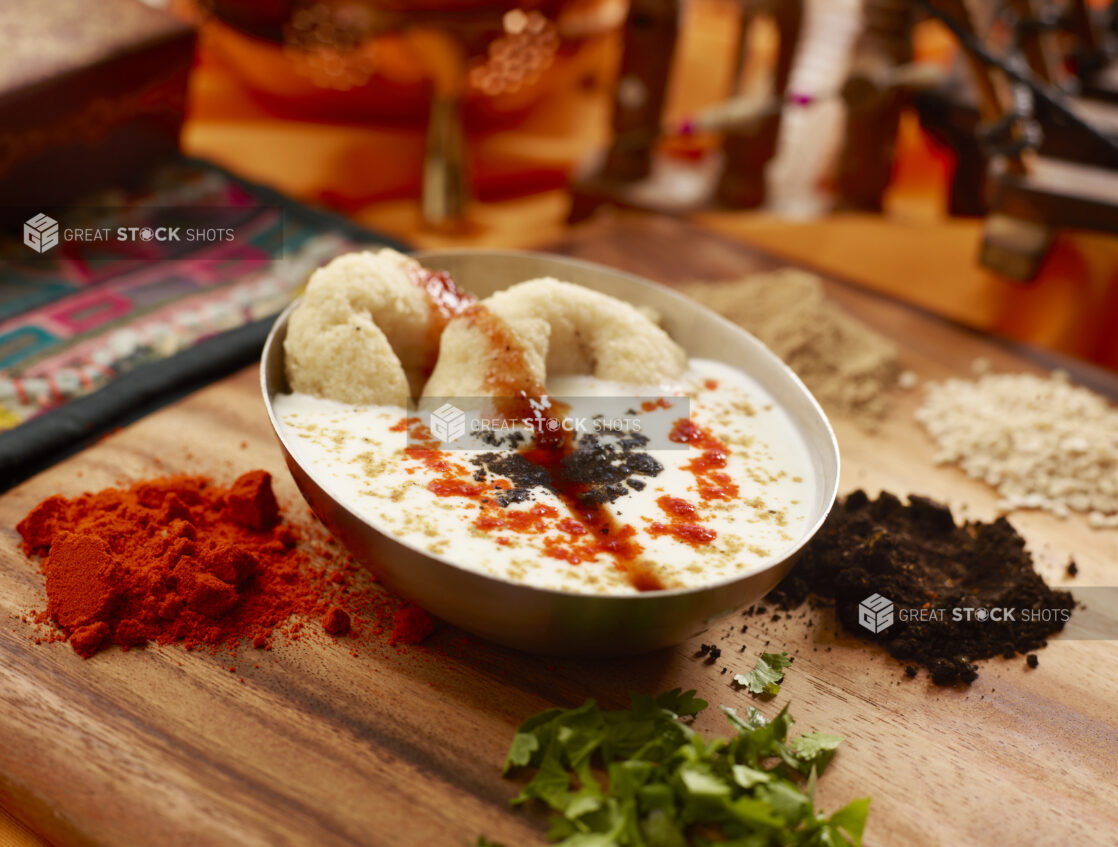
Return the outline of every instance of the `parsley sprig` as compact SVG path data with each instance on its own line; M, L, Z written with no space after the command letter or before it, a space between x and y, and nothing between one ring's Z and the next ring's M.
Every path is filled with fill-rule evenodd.
M535 772L511 803L515 805L538 799L555 811L548 838L562 847L839 847L860 846L869 804L868 798L856 800L828 817L814 808L815 784L843 737L817 731L788 740L792 720L786 706L771 722L752 706L743 718L733 708L721 707L736 735L706 740L679 718L693 716L708 706L691 691L672 690L655 698L633 694L631 709L604 711L592 699L575 709L551 709L527 719L515 734L504 768L505 774L527 767Z
M751 694L773 696L779 693L781 684L785 675L785 669L791 666L792 660L786 652L776 653L763 652L759 657L753 670L746 674L735 674L733 681L735 685L748 688Z

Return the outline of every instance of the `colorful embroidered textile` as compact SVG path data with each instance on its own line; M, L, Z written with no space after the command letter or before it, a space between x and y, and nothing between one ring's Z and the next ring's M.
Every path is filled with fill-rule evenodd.
M92 392L136 365L168 357L219 333L278 312L300 288L310 271L334 255L354 248L359 241L385 243L384 239L358 231L344 221L312 211L258 187L248 185L205 163L189 161L165 167L152 177L150 190L117 200L135 206L181 205L236 207L238 233L249 233L249 241L231 249L221 244L185 245L178 258L147 263L132 259L109 262L93 269L65 258L34 257L19 263L0 263L0 428L5 430L74 398Z
M312 270L335 255L366 245L401 246L333 215L312 210L263 187L248 184L208 163L184 158L154 172L143 190L94 198L101 226L142 225L147 217L157 220L161 207L221 208L222 223L236 225L236 242L174 244L174 258L144 261L144 241L118 249L108 259L75 259L64 243L41 255L15 241L14 226L6 227L0 270L0 471L13 458L26 462L30 453L43 448L44 433L26 433L64 406L95 393L139 369L162 363L168 367L143 376L145 402L161 382L181 382L172 361L186 351L196 351L187 361L194 380L205 367L207 344L233 332L213 353L225 368L240 358L247 364L257 353L269 319L296 295ZM112 404L99 403L82 406L99 410L86 429L95 429L113 416ZM121 403L137 402L134 391L117 391ZM56 217L72 221L70 212Z

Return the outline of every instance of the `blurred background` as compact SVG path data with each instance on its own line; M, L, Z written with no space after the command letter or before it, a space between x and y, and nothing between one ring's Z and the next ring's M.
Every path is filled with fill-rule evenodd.
M1118 93L1116 4L1095 0L415 0L103 0L97 3L6 0L0 19L0 188L10 206L53 204L128 184L175 149L407 244L545 247L576 228L624 215L678 216L796 263L903 299L969 325L1118 368Z
M0 489L26 478L96 437L255 359L275 315L298 293L311 271L337 254L376 244L400 247L475 246L564 250L593 235L598 259L645 250L641 267L664 260L666 280L701 276L702 249L680 249L698 231L705 250L738 241L712 265L762 256L739 275L776 261L895 298L980 331L1047 349L1033 361L1069 364L1049 350L1118 371L1118 0L0 0ZM237 240L159 246L150 234L177 210L190 220L237 230ZM943 338L908 316L905 326L886 327L914 358L942 359ZM128 226L142 235L123 245L59 240L59 225L90 232ZM0 845L42 845L0 809ZM898 380L898 352L883 338L887 365L888 384Z

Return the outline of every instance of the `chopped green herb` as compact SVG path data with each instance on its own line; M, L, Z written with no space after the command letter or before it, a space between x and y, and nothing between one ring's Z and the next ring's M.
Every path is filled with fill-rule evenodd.
M829 762L839 744L844 740L844 736L817 731L802 735L792 740L791 744L801 762L809 766L814 766L821 772Z
M655 704L680 716L694 716L708 707L708 702L694 696L697 692L693 689L685 692L677 688L656 697Z
M632 694L632 708L605 712L591 699L576 709L548 710L525 721L515 735L505 764L505 773L521 768L534 769L512 804L540 801L553 809L549 840L564 847L788 847L860 847L869 800L856 800L828 817L814 809L814 784L831 759L842 737L816 731L788 740L792 720L785 706L771 722L751 706L743 717L730 707L721 707L737 735L706 740L680 718L695 715L708 706L693 691L675 690L654 698ZM479 839L478 847L493 847Z
M743 687L747 687L752 694L776 695L780 690L780 684L784 678L784 669L790 666L792 661L786 652L778 653L762 653L757 661L753 670L746 674L737 674L734 678L734 683Z

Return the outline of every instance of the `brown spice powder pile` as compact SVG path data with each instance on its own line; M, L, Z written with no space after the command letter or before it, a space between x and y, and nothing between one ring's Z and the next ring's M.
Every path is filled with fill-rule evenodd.
M895 387L901 372L898 349L892 342L848 314L826 297L820 277L794 269L785 269L728 282L698 282L683 286L682 291L757 336L797 374L827 410L856 418L871 428L888 412L888 392Z
M917 665L927 668L936 684L970 683L978 676L974 661L1001 655L1007 658L1043 647L1047 637L1062 629L1075 604L1070 592L1051 589L1034 568L1023 539L1004 517L990 523L968 522L958 527L949 509L924 497L910 496L908 505L884 491L875 502L859 489L838 503L820 532L806 548L794 567L767 599L784 609L799 607L805 600L834 605L836 615L846 630L860 638L882 644L892 656L907 663L906 672L915 677ZM860 619L860 604L877 593L893 605L893 620L875 634ZM901 610L945 610L942 618L906 619ZM963 619L955 620L956 608Z

